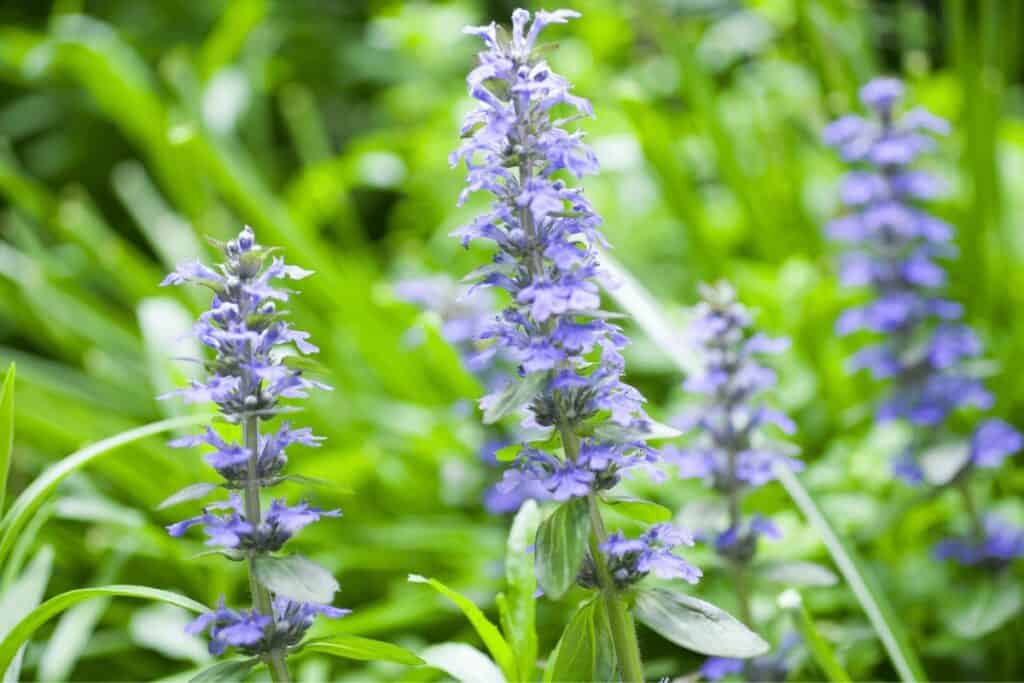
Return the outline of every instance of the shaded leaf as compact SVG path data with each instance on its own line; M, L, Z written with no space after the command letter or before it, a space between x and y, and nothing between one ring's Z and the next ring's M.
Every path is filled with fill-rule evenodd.
M688 595L660 588L651 588L637 592L635 611L637 619L670 641L692 651L711 656L735 658L749 658L763 654L769 650L769 645L763 639L725 611L711 604Z
M258 581L274 593L282 595L296 601L323 604L330 604L339 588L339 584L328 570L317 563L301 555L278 556L262 555L256 557L253 564L253 570Z
M590 527L590 521L587 500L582 498L575 498L561 504L541 524L538 531L535 548L537 576L541 586L547 596L557 599L564 595L574 583L583 563Z
M654 440L674 438L681 436L682 432L675 428L649 419L647 422L639 426L635 425L623 426L611 421L607 421L595 426L593 433L598 439L620 442L628 442L642 440Z
M577 610L567 626L560 639L546 675L546 681L594 681L615 680L617 661L603 600L598 596L594 596Z
M1021 584L1012 574L1008 573L997 576L982 576L977 583L966 590L956 592L948 608L944 611L945 621L958 636L972 640L984 637L1002 626L1019 613L1024 605Z

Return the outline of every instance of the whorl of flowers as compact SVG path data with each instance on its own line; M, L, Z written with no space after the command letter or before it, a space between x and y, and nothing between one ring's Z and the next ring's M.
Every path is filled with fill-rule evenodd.
M290 507L282 499L274 500L265 512L260 510L259 491L283 481L288 448L293 445L318 446L321 440L307 428L295 429L285 420L275 432L259 435L259 423L288 410L281 399L305 398L311 388L330 389L326 385L308 378L284 361L289 347L307 355L318 351L305 333L292 328L277 305L288 300L290 291L271 284L276 279L301 279L312 273L287 264L270 249L256 243L253 231L248 226L234 239L220 246L226 260L214 269L197 262L180 265L161 285L202 284L215 292L209 310L201 314L194 331L199 341L213 351L213 358L203 361L208 378L168 395L182 395L186 402L214 401L226 422L242 426L242 442L229 441L208 426L202 435L185 437L171 442L174 447L209 446L205 459L224 478L221 485L231 491L228 500L207 505L202 515L168 526L170 534L181 537L192 526L202 526L208 542L233 559L252 559L279 550L297 531L321 518L340 516L339 510L323 511L304 502ZM339 618L348 612L326 605L297 603L283 596L272 596L266 589L253 582L255 609L235 611L223 606L198 618L188 629L192 633L210 630L210 653L219 654L231 646L246 654L280 656L299 641L317 613ZM199 489L206 494L213 485Z
M962 306L943 297L948 275L938 260L955 256L952 227L924 210L919 203L942 195L945 186L929 172L911 168L920 155L935 148L934 136L949 133L949 123L918 107L898 115L896 108L905 91L900 80L880 77L861 88L861 101L875 116L846 115L828 125L823 139L854 167L843 179L839 196L849 211L827 225L828 235L845 247L839 272L843 286L872 288L874 301L845 311L836 324L840 335L864 330L883 335L881 341L860 350L852 359L851 369L868 369L875 379L890 380L891 392L878 411L879 420L905 419L919 428L915 442L893 468L898 476L916 484L926 478L920 463L928 448L952 439L943 427L950 413L964 406L989 409L994 401L980 379L969 371L966 361L982 354L982 344L972 329L961 321ZM942 484L953 483L977 468L993 468L1022 447L1022 437L1004 421L989 418L978 427L969 443L962 444L963 466ZM950 539L937 548L937 554L973 564L984 560L1006 561L1004 525L997 520L985 526L975 519L977 539ZM1024 554L1021 543L1013 554Z
M625 336L600 308L597 245L607 245L600 229L601 220L579 189L567 182L598 171L598 162L578 131L568 132L565 125L594 113L588 101L571 93L569 82L551 70L536 42L543 27L580 16L568 10L530 12L520 9L513 12L511 35L494 24L465 30L486 44L466 82L477 107L468 114L462 129L464 141L449 161L454 165L464 161L469 173L460 204L473 192L485 190L495 197L488 211L453 233L465 244L485 239L498 247L493 259L470 276L480 285L507 291L511 302L481 335L518 368L515 376L479 402L487 414L504 413L507 405L530 402L524 426L540 444L523 448L501 486L507 491L537 483L560 502L612 488L626 471L653 463L656 456L641 437L649 421L643 410L644 399L636 389L623 382ZM561 441L561 452L548 440L556 431Z
M736 298L734 289L727 283L721 282L713 286L701 286L702 300L696 308L689 331L701 353L702 369L685 380L684 390L704 397L700 404L686 411L676 424L694 437L687 447L675 450L671 457L683 477L701 478L730 501L729 526L715 535L714 546L721 555L745 564L752 557L758 536L778 537L778 531L770 521L757 516L744 520L739 513L739 501L747 490L761 486L775 478L773 467L778 463L799 470L803 464L792 457L794 446L774 439L765 434L764 427L771 425L790 435L796 428L786 415L764 404L759 396L776 384L776 376L773 370L759 364L758 355L782 352L788 347L788 340L771 338L753 331L751 314Z

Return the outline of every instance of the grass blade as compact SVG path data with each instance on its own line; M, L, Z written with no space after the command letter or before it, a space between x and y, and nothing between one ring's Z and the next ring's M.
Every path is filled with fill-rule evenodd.
M817 627L810 612L804 603L798 591L791 589L784 592L779 599L779 606L791 611L798 630L811 653L814 660L831 683L850 683L852 679L838 660L830 643L822 636Z
M14 435L14 395L15 365L13 361L6 372L2 388L0 392L0 516L3 512L8 474L10 469Z
M155 422L124 432L82 448L50 466L23 491L0 522L0 563L4 560L12 547L20 531L34 512L65 478L97 459L110 454L120 447L146 437L172 430L209 421L209 415L176 418Z
M52 573L54 553L50 546L44 546L36 555L16 582L12 583L0 597L0 614L4 615L0 623L0 638L7 639L13 631L15 622L23 618L38 606L44 595ZM8 657L0 661L0 681L15 683L20 680L21 658L21 646L26 639L12 647Z
M41 604L18 622L0 643L0 670L6 669L19 649L32 635L35 631L56 615L81 602L95 598L109 596L116 596L164 602L196 612L203 612L207 610L206 606L191 599L176 593L142 586L126 585L104 586L72 590L58 595Z

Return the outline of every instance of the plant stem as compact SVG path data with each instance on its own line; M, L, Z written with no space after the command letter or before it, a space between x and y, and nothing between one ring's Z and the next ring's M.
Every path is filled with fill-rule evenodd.
M736 449L730 448L727 453L727 465L730 484L728 495L730 529L736 528L738 534L742 516L740 496L736 476ZM731 568L741 617L743 622L749 627L753 627L746 573L746 567L739 561L734 559L729 562Z
M599 546L608 538L595 494L591 493L588 497L588 504L591 521L590 550L593 559L608 617L616 654L624 683L644 683L643 668L635 626L631 616L615 585Z
M975 504L974 499L969 487L968 479L965 476L957 481L957 487L960 493L971 524L972 532L976 537L979 542L984 541L986 535L983 522Z
M259 437L258 416L248 416L243 423L243 438L248 454L246 485L244 493L244 504L247 521L255 527L259 525L261 517L260 488L257 476L257 462ZM249 551L247 557L250 589L254 608L261 614L270 616L274 620L269 592L256 580L254 567L256 555L255 551ZM284 652L273 648L264 658L270 672L272 680L276 683L290 683L290 676L284 660ZM268 630L274 629L273 620Z

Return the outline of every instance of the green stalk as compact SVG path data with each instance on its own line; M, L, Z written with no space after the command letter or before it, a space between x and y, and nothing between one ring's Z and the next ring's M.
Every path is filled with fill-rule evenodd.
M246 484L244 492L244 502L246 518L254 527L259 525L261 517L260 492L259 481L257 477L257 461L259 434L258 416L248 416L243 423L243 438L248 454ZM262 614L273 617L271 602L268 590L258 582L255 575L255 559L257 555L255 551L250 550L247 554L249 581L254 608ZM290 683L291 679L281 650L273 649L264 658L274 683ZM273 630L273 620L268 628Z

